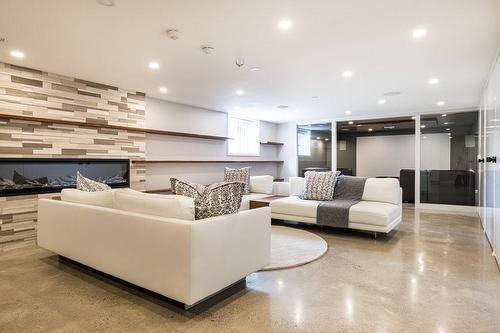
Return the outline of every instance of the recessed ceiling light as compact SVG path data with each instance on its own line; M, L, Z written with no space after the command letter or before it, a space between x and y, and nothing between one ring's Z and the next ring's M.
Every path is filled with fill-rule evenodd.
M437 78L432 78L428 80L428 84L433 85L435 85L439 83L439 79Z
M11 56L15 58L21 59L25 58L25 54L22 52L18 50L12 50L10 53Z
M370 132L374 130L371 128L369 128L368 131L370 131Z
M384 129L393 129L396 127L393 125L389 125L391 126L384 126Z
M115 5L115 4L114 0L97 0L98 3L102 5L107 7L111 7Z
M355 123L353 121L349 121L348 123L349 125L353 125Z
M159 69L160 66L158 62L152 61L150 63L149 61L148 67L151 69L155 70Z
M292 26L293 25L291 20L289 19L283 19L278 22L278 28L281 30L289 30Z
M423 128L426 128L426 125L422 125L419 127Z
M449 123L448 122L444 122L444 125L448 125Z
M262 70L258 67L253 67L249 69L251 70L249 71L256 72Z
M342 75L345 78L349 78L353 76L353 75L352 71L347 70L343 72Z
M159 89L161 93L165 93L169 90L165 87L160 87Z
M322 138L320 137L316 137L317 140L320 140Z
M325 138L325 141L329 141L329 139L327 138Z
M450 128L446 128L446 131L450 131Z
M424 38L427 34L427 30L424 28L417 28L412 31L412 37L415 39L419 39Z
M447 133L448 136L452 135L450 134L452 133Z
M452 136L449 136L449 139L452 139Z
M386 103L385 99L379 99L378 102L378 104L385 104Z
M345 113L346 115L350 115L352 112L350 110L346 110Z
M239 89L235 91L236 95L241 96L242 94L243 96L245 92L243 91L245 90Z
M438 106L442 106L445 105L445 102L443 101L439 101L435 104ZM446 116L445 114L444 116Z
M412 120L416 120L416 116L412 116L411 118Z

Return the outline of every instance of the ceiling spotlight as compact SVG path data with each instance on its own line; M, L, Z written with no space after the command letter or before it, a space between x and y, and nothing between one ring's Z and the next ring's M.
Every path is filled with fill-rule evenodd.
M293 25L291 20L287 19L283 19L278 22L278 28L281 30L289 30L292 26Z
M378 104L385 104L386 103L385 99L379 99L378 102Z
M161 93L165 93L169 91L168 90L166 87L160 87L159 89Z
M439 101L435 104L438 106L442 106L445 105L445 102L443 101ZM444 116L446 116L445 114Z
M371 128L369 128L368 131L371 132L374 130Z
M245 90L239 89L235 91L236 95L241 96L242 94L243 96L245 92L243 91Z
M22 59L25 58L25 54L22 52L18 50L12 50L10 53L11 56L18 59Z
M249 69L251 70L249 71L256 72L262 70L258 67L253 67Z
M345 78L349 78L353 76L353 75L352 71L347 70L348 71L344 71L342 74L343 77Z
M346 110L345 113L346 115L350 115L352 112L350 110Z
M149 61L148 67L151 69L155 70L159 69L160 66L158 62L151 61L150 63Z
M322 138L320 137L316 137L317 140L320 140Z
M325 141L329 141L329 139L327 138L325 138Z
M179 39L181 34L179 30L175 29L169 29L165 31L167 32L166 33L167 37L173 40L175 40Z
M449 136L449 139L452 139L452 136Z
M420 127L423 129L424 128L426 128L426 125L421 125Z
M412 120L416 120L416 116L412 116L411 118Z
M433 85L435 85L439 83L439 79L437 78L432 78L428 80L428 84Z
M446 128L446 131L450 131L450 128Z
M353 125L355 123L353 121L349 121L348 123L349 125Z
M444 122L444 125L448 125L449 123L448 122Z
M97 4L98 3L102 5L107 7L111 7L115 5L115 4L114 0L97 0Z
M412 33L412 37L415 39L419 39L424 38L427 34L427 30L424 28L416 28L418 29L414 29Z

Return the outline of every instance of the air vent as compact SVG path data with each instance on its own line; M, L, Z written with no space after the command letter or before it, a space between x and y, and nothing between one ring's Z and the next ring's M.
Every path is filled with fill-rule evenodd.
M390 97L393 96L397 96L401 94L401 92L397 91L392 91L384 93L384 96Z
M289 107L288 105L278 105L277 108L280 109L285 109Z

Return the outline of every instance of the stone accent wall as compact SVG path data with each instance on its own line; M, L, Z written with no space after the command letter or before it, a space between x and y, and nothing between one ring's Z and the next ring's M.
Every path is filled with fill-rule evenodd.
M145 119L145 94L137 92L127 91L119 88L12 65L0 62L0 113L61 120L73 120L97 124L105 124L136 127L144 127ZM15 157L125 158L134 159L145 159L145 134L123 130L85 127L84 125L67 125L10 119L0 121L0 158ZM41 197L58 197L57 193L8 197L0 197L0 251L36 243L37 200ZM144 189L145 179L145 165L131 164L131 187L139 190Z

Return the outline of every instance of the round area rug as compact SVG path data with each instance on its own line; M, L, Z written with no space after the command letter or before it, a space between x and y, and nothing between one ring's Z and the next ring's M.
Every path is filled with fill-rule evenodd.
M271 263L260 271L274 270L294 267L306 264L319 258L328 250L328 245L324 239L310 232L293 228L273 225L271 237Z

